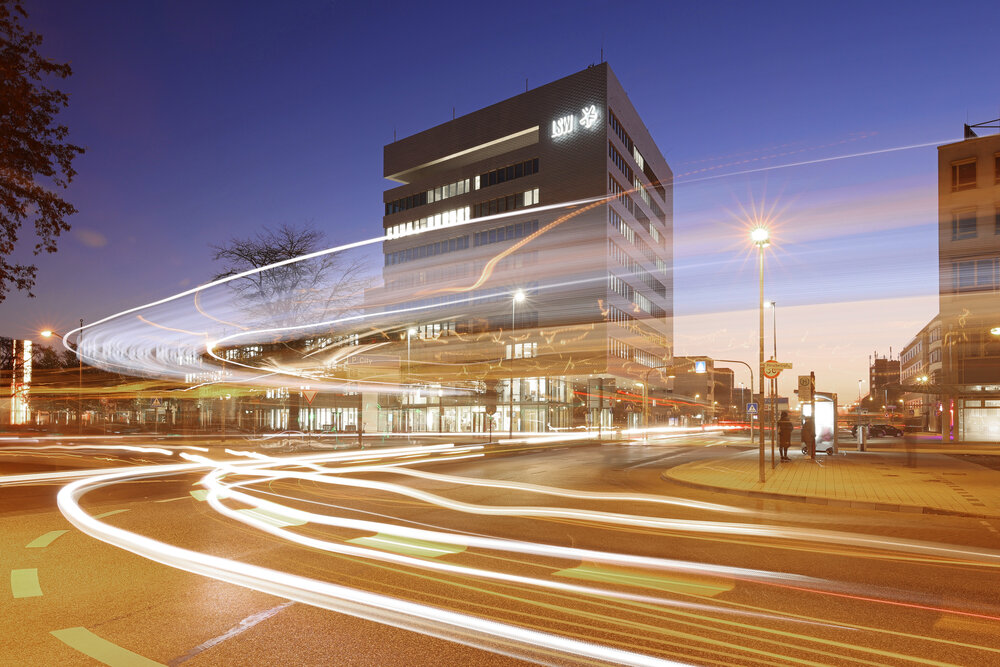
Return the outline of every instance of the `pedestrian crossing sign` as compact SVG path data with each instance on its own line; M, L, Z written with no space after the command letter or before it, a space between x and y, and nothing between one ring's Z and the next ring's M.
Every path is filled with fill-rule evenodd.
M751 403L746 403L746 410L747 414L754 415L758 414L758 403L755 402Z

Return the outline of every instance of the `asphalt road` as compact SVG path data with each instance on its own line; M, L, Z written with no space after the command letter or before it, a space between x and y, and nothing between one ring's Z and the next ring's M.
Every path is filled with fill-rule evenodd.
M102 487L81 487L77 505L65 490L59 500L75 524L56 507L57 491L71 480L0 485L0 559L11 580L1 607L13 630L0 634L0 664L43 665L109 664L226 665L332 664L341 665L508 665L524 661L551 664L652 664L651 659L689 664L1000 664L999 523L959 517L878 512L755 499L674 486L659 478L665 467L742 450L746 442L707 434L649 444L546 445L547 449L482 456L479 449L337 452L294 463L191 451L187 454L233 462L165 472L149 465L187 463L175 453L48 451L44 455L0 454L3 476L81 469L81 483L102 469L131 468L133 473ZM209 494L204 483L215 484L221 500ZM330 460L336 456L366 456L367 460Z

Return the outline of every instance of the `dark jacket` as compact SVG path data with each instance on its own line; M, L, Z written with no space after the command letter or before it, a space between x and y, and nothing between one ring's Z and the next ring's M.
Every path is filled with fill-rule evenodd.
M802 424L801 435L802 442L806 444L815 444L815 428L812 420L807 420Z
M778 421L777 425L778 429L779 439L780 443L790 443L791 437L794 427L793 422L786 416Z

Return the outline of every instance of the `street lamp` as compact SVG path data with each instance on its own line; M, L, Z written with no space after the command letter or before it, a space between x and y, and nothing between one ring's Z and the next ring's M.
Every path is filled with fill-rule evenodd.
M514 374L513 361L515 357L515 345L513 333L515 327L516 305L525 300L525 294L523 290L517 289L512 297L512 309L510 356L509 392L509 438L512 439L514 415L513 408L514 380Z
M82 317L79 321L79 326L76 347L76 352L78 359L78 428L78 434L82 434L82 357L79 352L82 336L82 331L84 323ZM58 334L51 330L46 329L40 332L41 337L48 338ZM64 339L65 335L59 335Z
M759 365L760 377L759 381L760 395L763 401L764 395L764 311L763 286L764 249L769 246L769 233L766 227L758 226L751 231L751 241L758 247L759 263ZM759 480L762 484L765 480L765 468L764 435L763 428L761 428L759 443ZM760 417L758 410L758 422Z

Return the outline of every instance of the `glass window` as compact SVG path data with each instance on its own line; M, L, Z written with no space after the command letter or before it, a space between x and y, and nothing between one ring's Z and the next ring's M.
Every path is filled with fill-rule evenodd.
M977 260L976 265L976 287L981 289L984 288L992 288L994 281L994 260L990 258L991 259Z
M976 238L976 216L974 211L967 211L953 214L952 233L952 240L956 240L972 238Z
M961 190L975 187L976 183L976 163L975 159L961 163L952 165L952 190Z
M974 286L974 262L970 261L966 261L957 263L957 283L959 290L969 289Z

